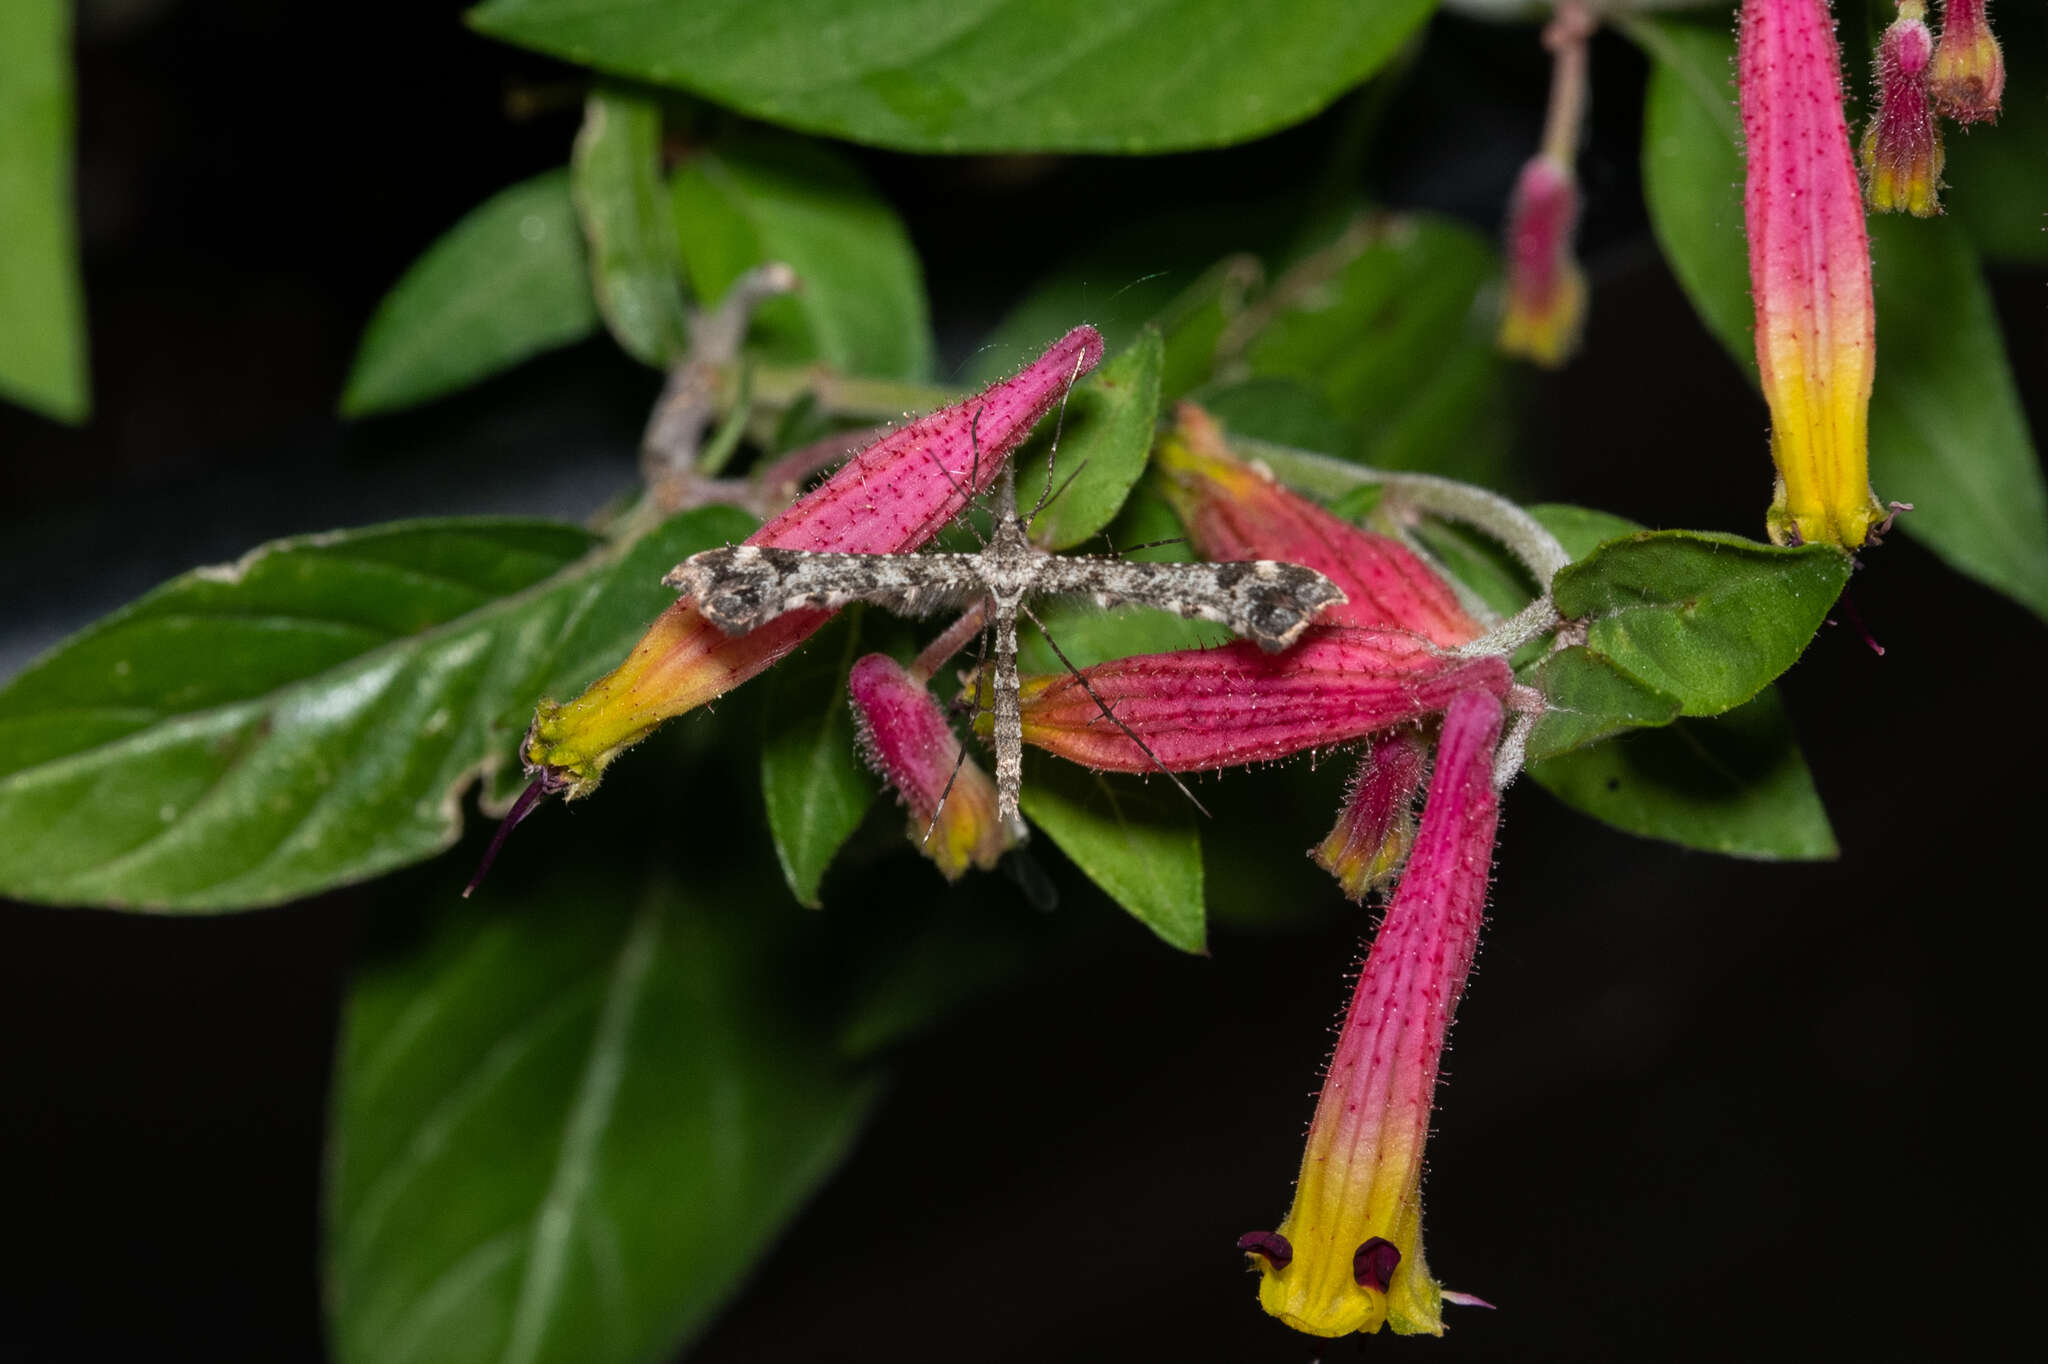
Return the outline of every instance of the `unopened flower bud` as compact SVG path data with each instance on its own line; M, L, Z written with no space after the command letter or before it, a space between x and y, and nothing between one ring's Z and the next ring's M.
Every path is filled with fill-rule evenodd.
M1939 191L1944 155L1938 123L1929 92L1929 69L1933 53L1933 38L1924 21L1925 6L1920 0L1900 0L1897 19L1884 31L1875 65L1878 88L1877 111L1866 128L1862 145L1869 206L1875 212L1907 212L1922 218L1940 214Z
M1946 0L1942 14L1942 28L1928 68L1930 94L1937 112L1962 124L1995 120L2000 113L2005 75L2002 51L1988 20L1987 0Z
M1413 803L1424 776L1424 743L1418 730L1410 725L1374 739L1349 788L1346 804L1330 834L1310 853L1315 862L1336 877L1346 896L1355 902L1393 883L1406 859L1414 837Z
M1506 298L1497 340L1501 350L1547 367L1559 367L1576 350L1586 305L1586 283L1572 249L1579 210L1578 190L1571 166L1547 154L1539 154L1525 165L1510 200L1506 241Z
M1322 572L1344 592L1346 600L1325 610L1322 623L1410 629L1447 648L1466 643L1481 632L1447 583L1397 540L1362 529L1279 483L1268 473L1233 456L1214 420L1198 406L1184 402L1177 411L1175 427L1159 442L1154 459L1162 492L1186 528L1191 546L1200 557L1214 561L1266 559L1303 565Z
M909 810L909 836L949 880L956 880L970 865L990 870L1009 844L997 814L997 793L991 778L963 749L940 704L923 683L885 654L869 654L856 661L849 675L848 690L856 722L859 746L865 758Z

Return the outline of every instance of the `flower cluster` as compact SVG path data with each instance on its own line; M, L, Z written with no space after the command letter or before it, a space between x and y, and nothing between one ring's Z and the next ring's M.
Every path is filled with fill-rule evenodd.
M1882 35L1874 61L1878 104L1861 145L1870 207L1877 212L1907 212L1923 218L1941 213L1939 194L1944 158L1939 115L1963 124L1997 120L2005 81L2002 51L1990 28L1985 0L1946 0L1939 40L1927 26L1925 0L1898 0L1895 19Z

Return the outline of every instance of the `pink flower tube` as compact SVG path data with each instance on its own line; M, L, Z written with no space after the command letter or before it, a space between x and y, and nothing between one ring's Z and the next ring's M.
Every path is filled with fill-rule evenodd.
M1444 1293L1425 1266L1421 1230L1423 1155L1441 1059L1454 1012L1473 962L1487 888L1499 806L1490 773L1502 723L1501 702L1488 691L1467 691L1450 704L1414 853L1359 977L1312 1121L1291 1209L1277 1231L1249 1233L1238 1242L1261 1273L1260 1300L1264 1309L1298 1331L1330 1337L1391 1327L1397 1334L1442 1334L1442 1302L1474 1300Z
M997 813L997 790L986 772L964 752L939 703L923 682L884 654L868 654L854 663L847 681L861 752L909 809L909 836L949 880L956 880L970 866L991 870L1009 843Z

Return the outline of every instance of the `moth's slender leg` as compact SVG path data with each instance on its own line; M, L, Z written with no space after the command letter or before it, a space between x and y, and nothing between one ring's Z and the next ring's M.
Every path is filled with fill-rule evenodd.
M920 848L927 846L936 829L951 791L968 756L967 748L963 743L957 756L956 761L938 800L935 805L932 817L925 832L920 841Z
M999 817L1012 837L1022 838L1025 832L1018 803L1021 786L1021 712L1017 660L1016 614L1000 609L1000 604L993 614L994 660L992 683L994 711L992 728L996 754Z
M1102 715L1117 726L1205 817L1211 815L1178 775L1166 767L1140 736L1115 714L1088 682L1084 671L1074 665L1034 613L1027 606L1021 611L1039 630L1055 654L1073 675L1088 697L1096 703ZM1019 742L1021 747L1021 706L1018 724Z
M1054 504L1083 473L1088 465L1088 461L1084 459L1048 496L1041 496L1040 501L1027 521L1027 529L1034 526L1037 518Z
M966 488L959 484L952 472L946 469L945 464L936 451L927 449L927 455L948 483L952 491L962 499L961 515L972 505L974 495ZM988 543L970 518L964 522L982 548L986 548ZM978 474L973 479L978 483ZM976 462L978 466L978 449Z

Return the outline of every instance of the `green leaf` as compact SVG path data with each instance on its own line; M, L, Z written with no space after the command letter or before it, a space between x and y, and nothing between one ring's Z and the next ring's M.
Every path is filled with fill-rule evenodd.
M512 186L471 211L418 258L381 302L362 339L340 405L344 416L356 417L408 407L465 387L542 352L583 339L597 329L599 321L566 170L556 170Z
M837 1059L823 1030L810 1026L792 952L765 929L757 895L656 885L637 892L587 874L559 880L518 903L449 915L400 951L370 960L351 981L338 1069L327 1229L328 1283L337 1358L347 1364L623 1363L668 1357L707 1322L787 1220L844 1156L875 1094L873 1081Z
M1095 884L1165 942L1186 952L1205 953L1206 941L1201 844L1192 809L1178 791L1163 782L1154 790L1067 764L1029 756L1021 797L1022 812Z
M0 162L0 394L57 420L80 423L90 411L84 313L73 206L73 105L69 0L9 0L0 7Z
M1973 251L1955 216L1933 222L1881 217L1871 223L1879 359L1869 422L1872 485L1880 497L1916 505L1897 525L1954 567L2048 616L2048 495L1990 301ZM1668 259L1706 323L1744 367L1754 374L1737 130L1727 82L1732 42L1724 26L1707 29L1670 22L1633 21L1625 25L1656 61L1646 109L1644 177L1654 227ZM1987 140L2006 130L1983 129Z
M1970 247L1946 224L1894 218L1871 223L1878 304L1878 372L1870 412L1872 484L1881 497L1915 505L1896 523L1955 567L2048 617L2048 495L1988 290Z
M1350 448L1354 436L1320 393L1293 379L1265 377L1199 390L1194 398L1232 436L1254 438L1309 451L1335 451Z
M1543 692L1547 708L1528 741L1527 758L1533 762L1596 743L1626 729L1667 725L1680 716L1680 701L1629 674L1604 655L1583 646L1573 646L1544 656L1529 672L1525 679Z
M1236 366L1226 354L1222 373L1292 380L1319 394L1332 412L1347 414L1352 438L1338 453L1382 468L1427 470L1497 485L1505 442L1505 376L1479 296L1497 271L1491 246L1470 229L1427 215L1368 218L1290 273L1292 292L1283 283L1261 307L1271 314L1248 334Z
M1770 860L1824 860L1840 851L1776 691L1769 689L1743 707L1711 720L1686 719L1532 764L1530 776L1570 807L1629 832L1725 855Z
M591 287L604 320L621 347L644 363L664 369L687 349L688 331L677 239L660 180L661 111L655 100L602 85L590 93L571 159L572 194L589 246Z
M1098 534L1115 516L1147 466L1158 414L1163 345L1159 331L1147 327L1130 347L1076 384L1056 423L1060 443L1050 485L1034 493L1020 491L1020 499L1056 494L1031 523L1033 540L1054 551L1075 546ZM1038 486L1045 465L1033 456L1053 436L1050 430L1015 455L1025 489Z
M1434 8L1432 0L1301 0L1257 9L1229 0L1140 0L1110 7L1073 0L902 0L889 6L830 0L490 0L468 14L482 32L600 69L696 93L773 123L879 145L924 152L1056 150L1131 153L1207 147L1245 140L1308 118L1385 63Z
M1558 572L1551 587L1554 601L1566 619L1590 621L1586 643L1636 680L1679 701L1687 715L1714 715L1748 701L1798 659L1847 581L1851 559L1829 545L1777 548L1722 534L1656 530L1609 542Z
M1558 503L1532 504L1525 509L1555 537L1573 560L1583 559L1602 543L1634 534L1644 529L1640 524L1622 516L1596 509Z
M784 363L819 361L850 373L879 377L924 379L932 367L932 343L927 302L918 258L901 220L854 163L831 147L790 137L760 134L736 137L695 154L671 179L670 200L685 269L696 297L714 303L750 267L777 260L792 266L803 283L798 293L770 301L757 312L748 344L768 359Z
M272 542L235 563L185 574L59 645L0 691L0 823L16 835L0 846L0 893L31 900L131 908L217 910L270 905L425 858L451 846L461 830L460 797L476 776L510 762L528 710L544 691L569 695L620 658L673 596L658 578L686 554L745 536L752 522L727 508L682 514L632 546L606 546L573 525L488 519L416 522Z
M819 886L833 858L859 825L874 800L877 786L857 755L853 720L846 690L847 674L860 649L859 609L855 608L827 626L812 646L773 670L766 681L762 733L761 778L770 831L782 872L794 897L808 908L820 907Z

